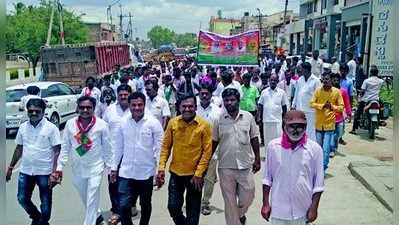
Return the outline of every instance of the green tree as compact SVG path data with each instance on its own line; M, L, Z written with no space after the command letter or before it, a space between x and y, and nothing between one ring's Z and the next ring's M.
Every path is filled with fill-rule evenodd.
M157 26L152 27L152 28L147 34L147 36L150 40L154 48L159 48L161 44L162 45L165 44L169 44L173 42L175 37L175 32L167 28L157 25Z
M190 33L186 33L182 34L177 34L175 37L175 42L178 48L179 47L185 48L190 47L196 47L197 45L198 40L197 39L196 34Z
M35 68L40 58L40 48L45 45L46 41L51 12L51 6L49 1L45 0L42 0L38 6L26 6L21 2L14 4L15 11L6 16L5 38L6 42L6 53L18 53L26 56L32 64L33 68ZM79 17L63 8L63 19L65 43L70 44L87 42L88 28L80 21ZM50 44L60 44L60 35L59 16L57 10L54 16L54 20Z

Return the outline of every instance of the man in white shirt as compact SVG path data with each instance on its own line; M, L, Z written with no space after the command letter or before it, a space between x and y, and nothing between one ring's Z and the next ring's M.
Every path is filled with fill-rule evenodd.
M158 95L158 83L154 81L148 79L145 83L145 90L147 95L146 104L146 111L156 118L161 124L164 130L166 129L169 120L171 115L168 102L165 99Z
M131 93L131 87L125 84L121 84L117 89L117 102L109 106L109 108L104 112L103 120L108 123L111 135L111 143L114 144L118 137L115 136L115 132L121 122L123 118L128 117L130 113L128 101L128 97ZM110 182L110 176L108 176L108 181L109 185L108 187L111 203L112 208L111 209L112 214L109 222L111 223L119 220L119 209L118 186L118 179L114 182ZM135 208L133 211L137 211Z
M354 59L353 53L349 52L347 54L349 61L348 60L347 64L349 68L349 71L347 75L347 79L348 78L354 83L356 76L356 69L357 65L355 60Z
M241 90L241 86L240 83L234 80L233 79L233 74L230 70L226 70L221 73L221 77L222 81L218 83L217 87L213 94L215 96L222 98L222 93L225 89L229 88L233 88L239 91L241 97L243 94Z
M258 116L258 122L263 123L264 135L264 145L267 146L271 140L281 136L282 132L282 120L284 116L287 111L287 106L289 103L285 91L277 87L277 84L279 80L278 75L274 74L270 76L269 82L270 86L262 91L261 95L258 101L258 107L259 111Z
M172 76L168 73L167 74L163 74L162 79L162 84L160 87L158 92L161 97L163 98L168 102L170 111L171 113L171 118L175 117L176 115L176 89L173 84L173 80Z
M285 73L285 79L281 81L277 84L277 87L285 91L289 104L288 106L290 107L291 105L295 90L295 85L296 81L292 79L293 73L293 71L289 70L288 69Z
M103 120L94 116L94 110L96 103L94 98L87 96L82 96L77 101L78 116L67 121L64 131L63 140L57 171L62 171L70 157L72 164L72 182L80 196L85 209L85 215L83 225L95 225L100 223L104 220L99 211L100 189L101 181L103 176L103 172L111 167L112 157L111 144L109 130L107 123Z
M211 86L207 85L203 85L200 87L199 98L200 100L197 106L197 114L203 118L212 126L216 120L217 120L221 113L221 108L217 105L212 102L212 94L213 90ZM201 205L201 213L204 215L208 215L212 212L209 206L210 202L209 202L211 198L213 193L214 185L217 181L217 175L216 171L217 165L217 154L213 154L213 156L209 162L207 171L204 180L204 187L202 200Z
M94 77L88 77L86 80L86 87L83 88L81 93L80 96L88 96L92 97L96 100L96 104L98 104L100 102L101 92L95 85L96 81Z
M20 173L18 179L18 192L17 196L19 204L22 206L32 220L32 225L48 225L51 216L52 198L52 189L56 184L60 182L60 174L56 172L57 162L61 147L61 143L60 132L56 126L43 117L46 106L44 100L35 98L28 101L27 106L29 121L24 122L19 129L15 140L16 146L11 162L7 170L6 180L7 182L11 179L13 168L21 158ZM36 184L39 189L41 203L39 211L35 204L31 200L32 194Z
M135 92L129 96L128 101L131 116L124 117L119 125L114 131L115 140L113 143L113 148L115 153L111 173L111 182L116 182L118 176L119 189L120 211L122 225L133 225L131 218L131 208L139 196L140 199L141 213L140 225L148 225L150 220L152 208L151 203L153 184L153 178L156 173L159 160L160 150L163 137L163 130L158 120L151 115L144 112L145 110L146 99L145 95L139 92Z
M354 119L352 130L350 132L351 134L355 134L356 136L356 130L358 129L360 121L359 121L362 114L367 103L371 101L379 101L379 96L380 90L384 82L384 80L380 79L378 76L379 71L376 65L371 65L370 68L370 77L365 80L364 81L361 87L361 97L355 114Z
M314 50L312 54L312 59L310 60L311 68L311 73L319 79L323 71L323 62L319 57L319 52L318 50Z
M315 120L315 110L310 106L310 102L316 89L321 86L320 79L311 73L312 67L309 62L303 62L299 68L301 73L304 74L297 80L296 84L294 97L292 105L292 109L303 111L305 114L307 119L307 123L306 132L308 136L311 140L316 141Z
M28 87L27 88L27 93L28 95L21 97L19 109L21 111L25 111L26 109L26 105L29 100L33 98L40 98L39 93L40 95L40 88L36 86L30 86Z
M332 57L332 59L331 72L335 74L339 74L340 70L340 66L339 62L338 62L336 57Z

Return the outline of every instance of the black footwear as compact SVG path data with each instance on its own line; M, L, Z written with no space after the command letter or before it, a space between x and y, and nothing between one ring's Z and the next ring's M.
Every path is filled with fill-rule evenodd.
M40 224L38 220L32 220L31 225L39 225Z
M96 225L100 225L104 220L103 216L101 215L99 215L96 220Z
M348 133L355 135L357 134L355 130L353 130Z
M202 214L206 216L206 215L210 215L211 213L210 207L208 206L202 206L201 211Z
M240 220L241 224L244 225L246 224L246 216L245 215L241 217Z
M346 145L348 143L341 138L339 140L339 144L344 145Z

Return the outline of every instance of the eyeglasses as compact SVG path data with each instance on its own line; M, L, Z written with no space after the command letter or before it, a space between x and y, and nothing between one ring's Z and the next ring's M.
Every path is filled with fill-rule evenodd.
M91 106L79 106L78 108L81 110L88 109L86 110L90 110L94 108Z

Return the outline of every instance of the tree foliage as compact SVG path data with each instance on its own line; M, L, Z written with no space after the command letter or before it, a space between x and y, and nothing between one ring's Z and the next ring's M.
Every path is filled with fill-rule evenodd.
M175 33L171 30L158 25L156 26L154 26L147 34L147 35L151 42L154 48L159 48L160 45L169 44L173 42L174 41Z
M197 38L195 34L191 33L178 34L176 33L172 30L168 28L163 27L159 25L155 25L147 34L147 35L151 42L153 47L158 49L160 45L175 43L177 47L195 47L197 44Z
M14 5L14 11L6 17L5 37L6 41L6 52L23 54L28 57L28 58L33 65L35 67L40 57L40 48L46 44L47 34L51 13L51 6L49 1L41 0L40 4L36 6L31 5L27 6L20 2L15 4ZM68 44L81 43L87 41L88 29L80 20L76 15L63 8L63 19L65 43ZM60 44L60 30L59 15L56 9L54 15L52 33L50 44Z

